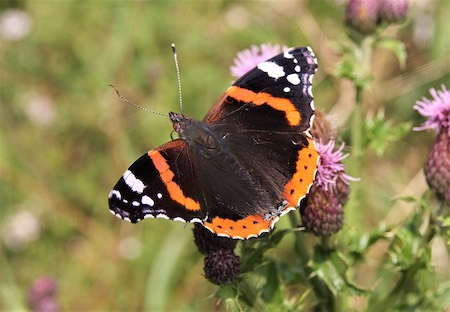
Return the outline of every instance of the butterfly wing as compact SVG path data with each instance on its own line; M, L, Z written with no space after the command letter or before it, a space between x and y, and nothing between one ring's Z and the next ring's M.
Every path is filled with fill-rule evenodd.
M311 126L314 113L314 105L312 93L312 80L317 69L317 61L311 47L302 47L300 48L292 48L260 64L237 80L216 103L206 115L203 121L209 124L238 124L248 128L257 129L265 131L290 132L297 131L307 131Z
M198 197L201 191L196 183L195 169L191 159L190 151L185 142L181 140L174 140L148 152L135 161L119 180L109 195L109 205L111 213L127 221L135 223L145 218L163 218L186 222L200 222L205 218L204 203Z
M236 228L247 229L250 224L237 224L251 218L257 218L254 222L263 220L265 229L250 226L254 232L249 236L255 236L270 230L281 215L297 207L308 192L314 180L319 157L308 131L314 118L314 107L311 86L312 79L318 65L311 48L298 48L288 50L260 64L236 81L210 110L203 120L222 140L222 145L226 146L228 153L234 157L241 168L250 174L253 184L247 191L251 209L244 208L239 217L225 217L213 209L204 225L214 232L227 234L236 233ZM235 195L227 191L222 202L234 202ZM217 189L221 188L222 180L211 182L218 184Z
M311 81L317 67L314 55L308 47L289 50L261 64L236 81L206 115L203 121L216 138L220 138L220 151L212 155L204 156L182 140L174 140L142 156L126 171L109 195L109 206L113 214L133 223L149 217L165 218L182 221L199 222L218 235L241 239L257 236L272 229L279 216L296 207L308 191L314 179L318 156L312 140L307 132L311 125L314 111L311 89Z

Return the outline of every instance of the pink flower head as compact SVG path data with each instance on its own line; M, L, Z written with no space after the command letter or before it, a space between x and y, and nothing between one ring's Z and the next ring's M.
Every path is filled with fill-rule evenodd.
M237 78L239 78L252 69L260 63L265 61L275 56L288 48L285 46L281 46L278 44L274 45L268 44L261 44L260 46L252 45L250 49L246 49L242 51L237 53L237 56L234 60L234 65L230 67L231 75Z
M43 276L36 279L33 283L28 292L28 305L32 311L38 311L57 312L61 311L59 305L56 299L58 288L56 280L50 277Z
M316 147L320 157L315 184L318 187L320 187L327 191L335 188L337 179L340 178L344 183L348 185L350 181L357 181L358 179L352 177L344 173L344 166L342 160L349 156L346 154L342 154L345 144L343 144L336 150L334 150L335 146L335 141L331 140L325 144L321 142L323 141L316 142Z
M450 92L446 89L445 85L442 85L442 90L437 90L437 91L433 88L429 91L433 98L434 99L430 100L424 97L421 101L417 101L413 108L417 110L421 115L428 118L422 126L418 127L414 127L413 130L418 131L429 129L433 129L438 133L442 127L442 129L446 129L450 135Z
M349 0L346 9L346 15L345 19L348 26L361 33L365 34L374 32L379 23L379 17L378 19L379 9L379 0Z
M381 0L379 10L380 10L379 15L380 13L381 18L389 22L399 22L403 20L407 16L408 10L408 0Z

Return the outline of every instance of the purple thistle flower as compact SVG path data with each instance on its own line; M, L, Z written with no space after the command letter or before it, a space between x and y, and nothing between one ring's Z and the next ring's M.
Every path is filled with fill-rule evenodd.
M433 129L438 135L432 147L425 165L424 171L428 184L447 205L450 206L450 93L443 84L441 90L430 89L430 93L433 97L432 101L424 97L421 101L417 101L414 107L419 113L428 119L422 126L413 128L413 130L417 131L429 129Z
M33 283L28 292L28 302L29 306L32 311L41 312L56 312L61 311L55 297L57 293L57 284L55 280L50 277L44 276L36 279Z
M407 16L408 10L408 0L381 0L379 10L380 10L379 14L380 14L382 20L389 22L400 22Z
M346 9L346 15L345 20L347 25L357 31L363 34L368 34L374 32L379 23L379 0L349 0Z
M424 97L421 101L417 101L413 108L417 110L421 115L428 118L426 122L422 126L418 127L414 127L413 130L418 131L429 129L433 129L437 133L439 133L441 129L446 129L449 136L450 134L450 92L445 85L441 85L442 90L435 90L434 88L430 89L430 93L434 99L430 100Z
M252 45L250 49L246 49L242 51L237 53L237 56L234 60L234 65L230 67L231 75L237 78L239 78L252 69L260 63L265 61L270 58L275 56L288 48L285 46L281 46L278 44L274 45L268 44L261 44L260 46Z
M320 187L327 191L335 188L337 179L340 178L344 184L349 185L349 181L357 181L358 179L352 177L344 173L344 165L342 164L342 160L349 156L347 154L343 154L342 152L346 144L342 144L339 148L335 150L335 141L331 140L325 144L321 140L318 142L316 142L316 147L320 157L315 184L318 187Z
M348 199L349 191L349 182L358 180L346 174L342 162L349 154L342 154L345 144L336 149L334 140L330 140L325 145L321 139L316 144L316 148L320 156L316 179L305 201L303 201L300 207L300 214L302 218L302 222L306 230L317 236L328 236L336 233L341 229L344 221L344 214L343 207Z

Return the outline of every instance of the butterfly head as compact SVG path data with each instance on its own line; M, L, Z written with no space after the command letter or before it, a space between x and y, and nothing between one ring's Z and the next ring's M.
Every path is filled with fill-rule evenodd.
M173 124L173 128L178 134L180 138L186 142L193 151L208 156L208 154L217 152L220 148L220 144L217 137L209 126L202 122L194 120L181 114L170 112L169 116Z

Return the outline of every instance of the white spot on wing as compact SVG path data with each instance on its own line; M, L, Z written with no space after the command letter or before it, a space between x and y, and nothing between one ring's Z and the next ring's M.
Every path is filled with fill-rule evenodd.
M167 215L163 214L160 214L156 215L156 218L166 219L170 219L169 218Z
M284 52L283 55L286 59L291 59L295 57L290 53L292 51L288 50Z
M300 72L301 70L300 66L298 65L296 65L294 69L296 72Z
M125 182L130 188L133 191L139 193L137 194L142 194L143 190L144 190L145 186L142 181L137 178L136 177L130 170L128 170L123 174L123 178Z
M295 85L299 85L300 83L300 79L298 74L291 74L286 77L286 78L291 84Z
M157 193L157 196L159 199L162 198L162 194L161 193Z
M114 196L120 200L121 198L121 193L117 190L112 190L109 194L109 198L112 198Z
M296 209L295 207L288 207L281 211L280 215L279 215L280 217L283 216L289 212ZM273 223L272 228L274 225Z
M138 201L134 201L133 200L132 205L136 207L140 206L140 203Z
M141 200L141 203L144 205L148 205L152 207L154 206L154 201L148 196L144 195Z
M279 65L274 62L262 62L256 67L267 74L268 76L272 78L277 79L285 76L285 73L283 67Z
M286 87L282 90L287 93L288 91L289 93L291 89L288 87Z
M172 219L175 221L183 222L187 222L182 218L180 217L176 217Z

